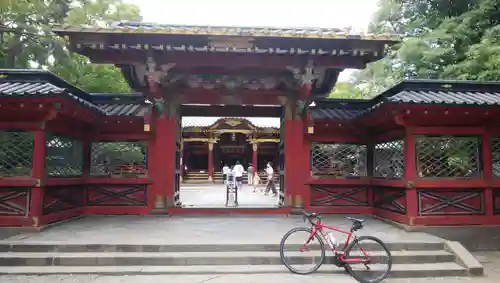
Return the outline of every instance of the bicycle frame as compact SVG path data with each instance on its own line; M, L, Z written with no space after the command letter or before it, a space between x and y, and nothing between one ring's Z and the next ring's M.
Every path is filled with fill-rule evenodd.
M364 258L344 258L344 252L353 237L356 237L353 232L349 231L345 231L328 225L322 224L320 219L317 219L315 223L311 221L312 225L312 231L309 236L309 237L304 245L305 247L309 243L318 232L319 230L319 234L323 239L328 244L330 248L338 257L343 263L369 263L369 257L365 250L360 247L360 249L363 254ZM347 238L345 242L341 252L335 250L337 248L333 246L328 237L325 231L325 227L327 229L347 235ZM300 251L302 252L303 250L301 247Z

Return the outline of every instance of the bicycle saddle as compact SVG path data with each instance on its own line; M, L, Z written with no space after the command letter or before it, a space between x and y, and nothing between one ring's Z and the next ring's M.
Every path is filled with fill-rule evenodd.
M347 220L350 220L354 222L363 223L365 220L355 218L351 217L346 217Z
M312 217L319 217L319 214L315 213L312 213L304 212L304 216L309 218Z

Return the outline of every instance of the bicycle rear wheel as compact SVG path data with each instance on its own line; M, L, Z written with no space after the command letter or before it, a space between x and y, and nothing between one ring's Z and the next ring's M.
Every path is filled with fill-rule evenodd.
M344 255L344 259L347 261L345 267L348 272L353 278L362 283L377 283L385 279L391 270L392 266L392 256L386 245L378 238L371 236L361 236L350 243L346 249ZM354 260L361 260L368 259L369 262L367 264L360 262L351 262Z
M325 247L322 238L317 234L310 238L312 231L311 229L303 227L295 228L286 233L282 239L280 245L280 256L282 262L292 273L304 275L312 273L318 270L325 260Z

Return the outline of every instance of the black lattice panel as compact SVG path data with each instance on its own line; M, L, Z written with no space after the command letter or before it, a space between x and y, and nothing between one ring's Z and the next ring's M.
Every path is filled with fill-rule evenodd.
M121 141L117 142L94 142L91 146L91 157L90 176L114 176L118 177L137 176L147 176L147 146L146 142L140 141Z
M461 189L434 189L430 190L418 190L418 212L420 216L431 215L471 215L484 214L484 193L482 189L473 189L469 190Z
M491 139L490 150L491 148L492 173L494 177L496 177L500 178L500 137L495 137Z
M373 176L378 178L399 179L403 177L404 173L404 141L400 140L391 141L377 144L374 146L373 167Z
M417 136L416 141L416 152L418 176L422 177L439 178L474 178L480 176L479 147L479 137L436 136Z
M73 138L59 135L48 135L46 143L47 152L46 161L46 168L48 176L53 177L77 177L83 175L83 143L80 141Z
M311 205L314 206L369 206L368 193L368 188L364 187L351 187L353 188L345 187L330 187L318 185L319 186L311 186L312 193L311 194Z
M44 215L82 207L84 200L84 188L81 186L71 186L67 187L66 186L62 187L46 187L44 193L43 207L43 211Z
M344 177L355 177L366 176L366 165L367 149L366 145L331 143L313 143L311 146L311 170L313 176Z
M88 187L87 198L87 205L90 206L146 206L147 197L146 192L146 185L96 185Z
M376 208L393 212L401 214L406 214L406 193L404 188L384 188L378 187L373 189L373 206Z
M0 130L0 177L10 177L31 176L32 172L32 162L34 146L34 137L32 132L18 131L10 131Z
M0 188L0 215L5 216L26 216L28 212L29 204L29 195L30 189L26 188Z

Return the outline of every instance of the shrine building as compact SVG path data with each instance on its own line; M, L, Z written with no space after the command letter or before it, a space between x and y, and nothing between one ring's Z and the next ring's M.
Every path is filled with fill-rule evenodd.
M233 118L203 117L182 117L182 130L181 157L182 182L193 182L199 183L208 182L222 183L222 169L224 165L232 166L239 161L247 170L250 165L257 170L260 176L264 179L264 170L267 163L277 164L279 155L280 131L280 119L276 117L261 118ZM246 182L247 175L245 172L244 178Z
M463 81L403 81L368 100L327 99L343 69L361 69L384 56L386 47L400 40L390 35L354 34L339 29L260 28L175 26L122 22L109 27L69 26L54 27L54 32L66 40L70 49L89 58L94 63L110 63L119 67L133 90L133 94L91 94L45 70L0 70L0 226L42 227L55 222L87 215L132 214L288 214L301 209L319 213L371 215L410 226L463 225L500 225L500 84ZM279 184L279 202L277 206L263 209L245 208L183 208L179 199L179 189L187 172L204 172L207 181L214 182L222 164L236 161L261 168L266 162L273 161ZM277 121L269 124L259 124L257 118ZM203 117L202 121L189 122L192 117Z

